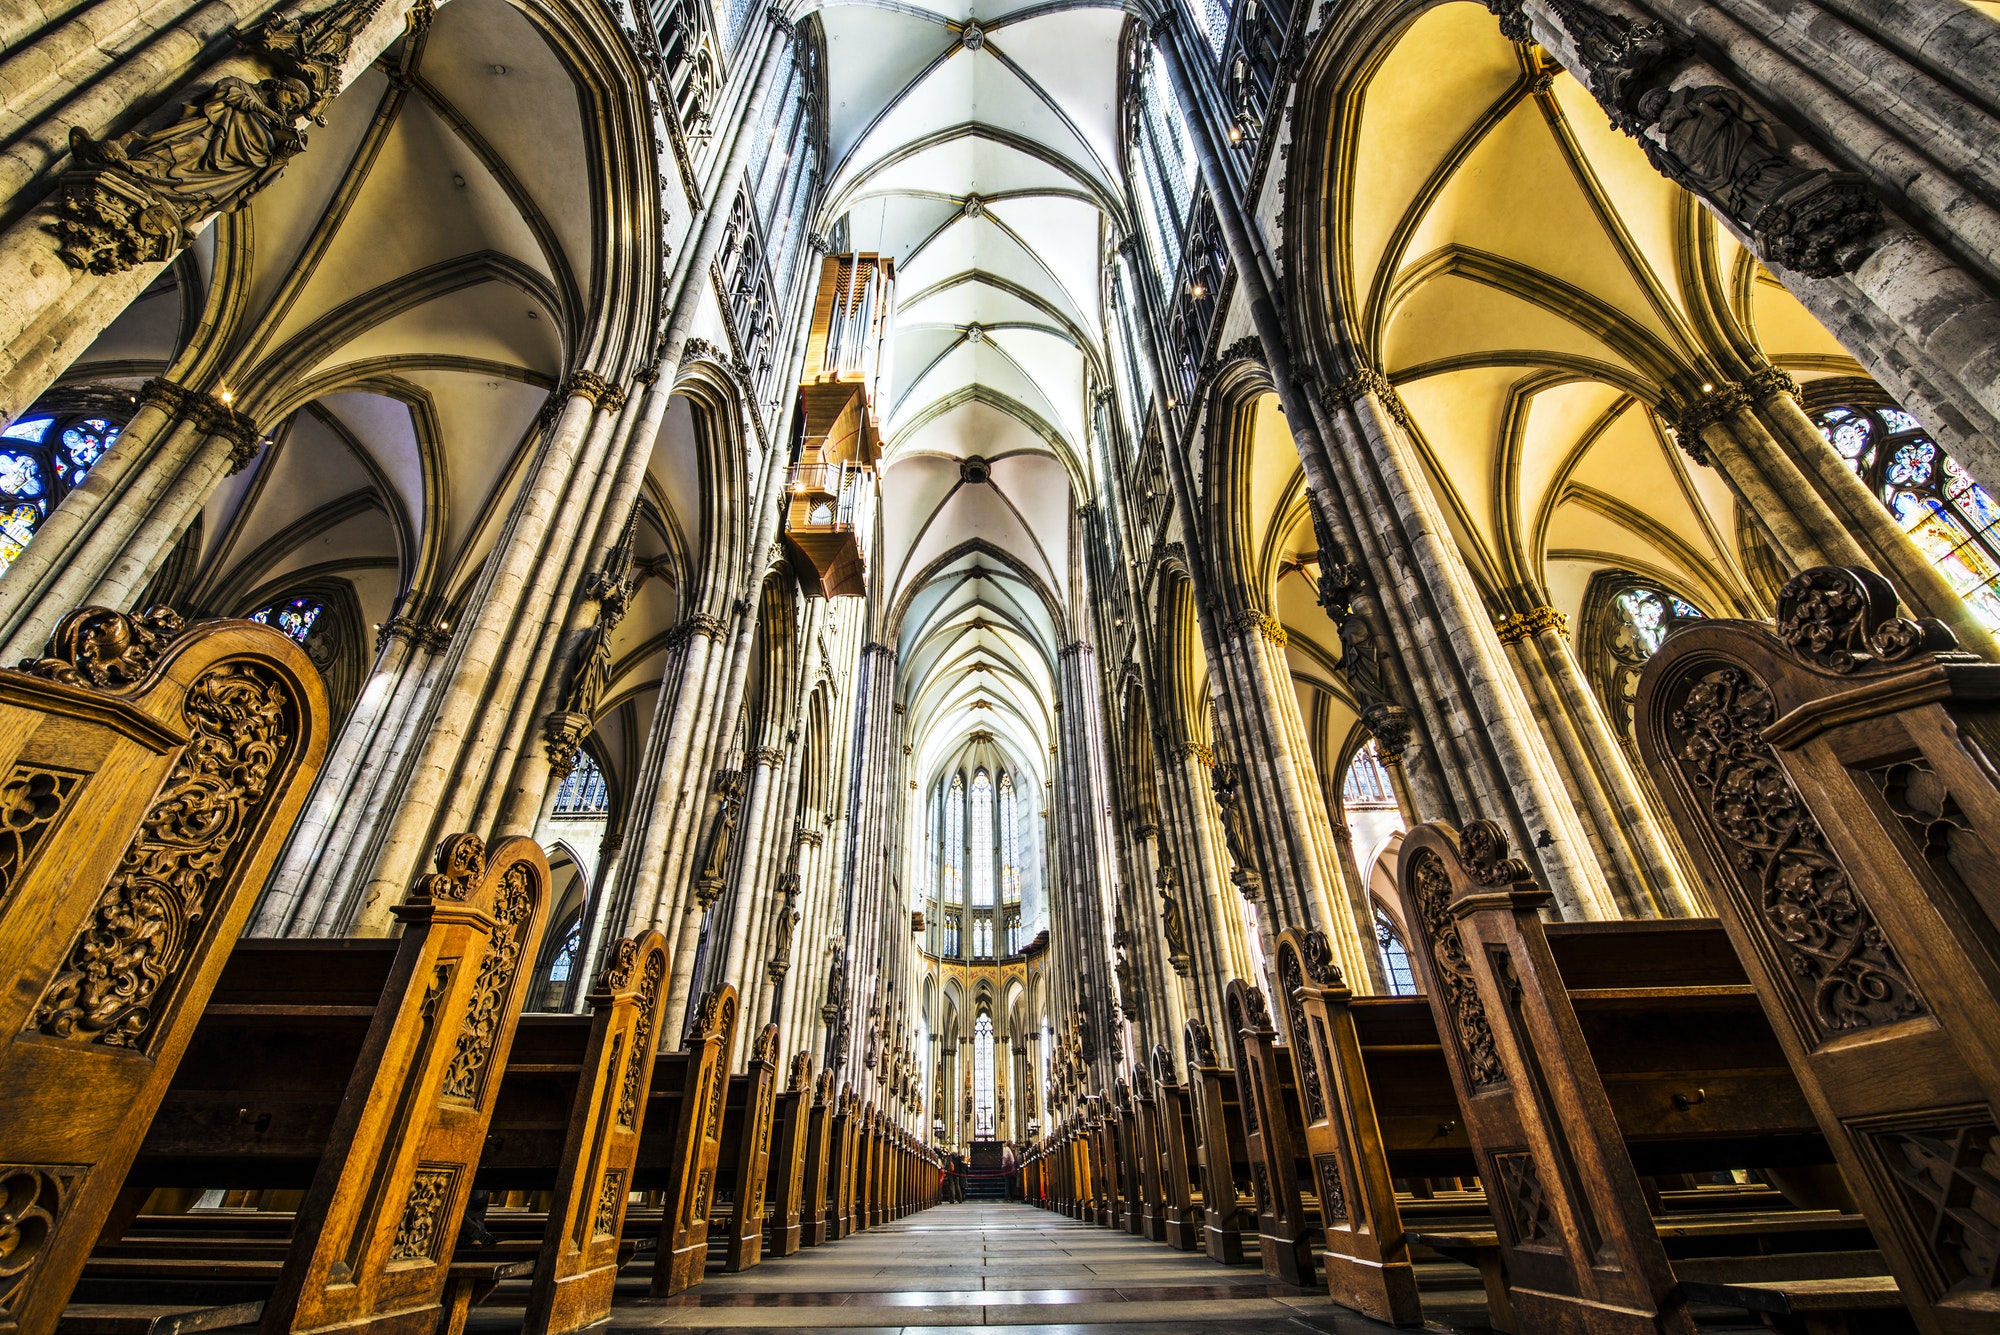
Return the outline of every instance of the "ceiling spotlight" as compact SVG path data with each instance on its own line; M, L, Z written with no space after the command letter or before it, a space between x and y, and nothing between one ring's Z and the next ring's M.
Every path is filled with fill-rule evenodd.
M1200 299L1206 296L1206 291L1205 286L1198 282L1190 285L1190 295L1196 299Z
M1713 382L1703 382L1700 390L1704 393L1712 393L1715 389Z
M1236 124L1232 124L1227 131L1227 137L1232 144L1241 142L1243 135L1241 126Z

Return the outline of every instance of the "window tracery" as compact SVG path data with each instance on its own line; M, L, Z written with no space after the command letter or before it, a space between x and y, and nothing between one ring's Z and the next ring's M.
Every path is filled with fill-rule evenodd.
M1707 615L1690 601L1637 576L1616 572L1598 577L1585 599L1585 654L1589 674L1615 734L1624 742L1632 742L1637 681L1644 667L1670 633Z
M1917 547L1986 627L2000 631L2000 505L1959 463L1940 448L1914 416L1896 407L1841 403L1820 410L1812 416L1830 445L1882 502Z
M1378 949L1391 995L1404 996L1418 993L1410 958L1396 923L1378 903L1374 911L1374 924Z
M106 416L41 412L28 414L0 430L0 572L12 565L63 496L81 484L118 438L124 423Z
M552 814L559 816L602 816L609 812L608 787L601 769L593 757L586 750L579 755L575 766L557 790Z
M976 1021L974 1031L974 1136L991 1138L995 1133L995 1030L990 1014L981 1014Z
M954 775L946 794L944 821L944 836L941 846L941 882L943 886L945 904L956 905L963 904L963 884L965 789L963 775ZM947 954L957 955L956 944Z
M302 646L306 644L314 628L326 610L325 604L317 599L301 596L267 606L250 614L250 620L273 626Z
M971 904L975 908L991 908L994 903L994 840L992 783L986 770L982 768L975 773L971 789L969 859Z

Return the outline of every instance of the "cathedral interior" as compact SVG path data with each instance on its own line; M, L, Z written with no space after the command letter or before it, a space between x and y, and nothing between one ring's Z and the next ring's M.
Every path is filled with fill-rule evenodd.
M585 1330L1019 1327L1112 1335L1428 1329L1511 1335L2000 1332L2000 154L2000 2L1976 0L23 0L0 8L0 658L0 1113L0 1335L556 1335Z

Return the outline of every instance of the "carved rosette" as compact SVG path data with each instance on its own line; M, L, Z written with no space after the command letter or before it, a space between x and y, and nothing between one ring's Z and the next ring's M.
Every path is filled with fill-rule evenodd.
M245 839L260 815L271 784L299 739L299 703L282 677L260 664L238 661L212 668L190 688L182 705L189 738L92 913L30 1017L29 1028L49 1037L145 1050L156 1015L170 1003L210 917L217 889L226 884ZM68 660L86 674L127 680L142 641L123 641L125 650L108 659L97 652L107 646L84 633L79 643L96 645Z

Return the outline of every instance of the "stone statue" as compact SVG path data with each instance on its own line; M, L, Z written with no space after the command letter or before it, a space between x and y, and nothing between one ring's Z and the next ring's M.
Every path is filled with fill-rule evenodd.
M717 771L714 788L718 802L696 879L697 894L705 907L720 892L728 863L731 841L743 796L744 776L740 771Z
M1234 866L1231 881L1248 897L1260 881L1255 870L1254 837L1248 812L1240 790L1240 771L1233 762L1218 762L1211 773L1211 786L1221 817L1224 834Z
M1880 226L1879 208L1864 181L1855 175L1802 166L1785 151L1774 128L1735 90L1711 85L1646 91L1638 100L1638 115L1653 128L1639 137L1655 165L1668 177L1706 197L1758 241L1765 258L1811 276L1828 277L1851 270L1865 252L1857 245Z
M1161 866L1158 874L1159 892L1162 903L1161 913L1163 936L1168 949L1169 964L1180 977L1187 978L1191 961L1187 941L1186 926L1181 906L1170 890L1178 883L1178 871L1170 862Z

